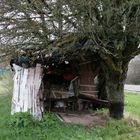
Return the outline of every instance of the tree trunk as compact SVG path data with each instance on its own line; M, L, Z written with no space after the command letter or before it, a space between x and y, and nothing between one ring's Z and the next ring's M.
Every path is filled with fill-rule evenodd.
M103 70L105 77L105 91L107 95L107 98L109 102L109 109L110 117L114 118L115 119L121 119L123 118L124 108L124 85L127 73L128 68L129 60L125 59L123 59L123 52L119 52L118 57L113 57L110 55L106 55L101 52L99 53L100 57L100 65L102 70Z
M109 102L109 109L110 117L117 119L119 119L123 118L124 106L124 83L125 77L124 75L126 74L116 73L118 74L114 73L108 72L106 74L106 90Z
M124 86L127 73L128 67L128 61L127 63L122 62L118 64L122 64L120 65L116 65L116 68L120 70L118 71L114 71L110 69L106 70L106 90L108 98L109 104L109 109L110 117L117 119L121 119L123 118L124 108Z
M128 65L129 61L125 60L122 59L122 54L120 54L120 58L118 59L114 59L111 57L106 55L102 55L102 61L100 61L101 66L103 71L104 71L105 77L106 84L105 82L106 87L105 89L107 94L107 98L109 102L109 109L110 117L117 119L121 119L123 118L124 106L124 85L127 73L128 67Z
M105 74L103 70L100 70L99 74L98 75L98 92L99 90L98 94L98 98L103 100L107 100L106 86L106 81Z

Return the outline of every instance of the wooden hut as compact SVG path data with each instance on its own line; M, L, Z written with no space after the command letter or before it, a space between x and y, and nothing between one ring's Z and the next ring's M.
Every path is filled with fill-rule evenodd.
M35 50L29 49L25 51L21 51L19 56L11 61L11 65L15 68L14 87L12 103L12 114L19 112L26 112L28 111L36 118L41 120L43 112L48 111L62 112L77 111L88 110L89 108L93 108L99 105L107 105L107 101L99 99L98 81L97 79L100 69L100 67L96 58L96 57L90 59L84 56L85 53L82 54L80 51L78 55L71 54L68 50L67 54L70 54L70 56L64 54L54 53L50 54L43 49L38 51L39 50ZM69 56L65 57L64 56Z

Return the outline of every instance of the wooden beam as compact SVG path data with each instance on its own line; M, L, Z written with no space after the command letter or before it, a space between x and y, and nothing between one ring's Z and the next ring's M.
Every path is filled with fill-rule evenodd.
M81 84L80 87L96 87L96 85L85 85Z
M99 105L109 106L109 102L106 100L102 100L94 97L94 96L87 94L81 93L83 94L79 94L78 98L81 99L90 101L94 103L101 104Z

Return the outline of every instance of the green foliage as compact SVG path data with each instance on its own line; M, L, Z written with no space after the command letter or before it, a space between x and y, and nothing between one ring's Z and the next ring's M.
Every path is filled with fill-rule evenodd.
M8 124L10 127L25 128L23 127L27 128L25 127L32 127L30 126L34 127L39 126L37 127L45 128L43 127L50 129L52 127L56 127L56 129L59 125L59 128L61 124L62 126L62 124L54 114L50 113L48 113L44 114L43 119L40 121L36 120L31 116L29 112L18 112L20 113L16 113L10 117L10 121L9 119Z
M46 113L46 115L45 113L41 122L38 124L42 127L48 127L46 128L57 127L59 125L61 125L61 123L55 115L51 113Z
M11 116L9 123L10 127L19 127L19 128L23 127L27 127L33 124L34 123L33 119L29 113L27 112L23 113L15 113L15 114Z
M102 0L98 1L88 0L73 0L69 1L65 0L55 1L38 0L34 1L33 0L27 1L21 2L23 1L13 0L10 1L6 0L1 2L0 9L1 7L0 15L1 31L0 33L5 42L1 42L6 45L24 47L30 46L37 47L44 47L48 48L48 45L52 39L52 36L56 38L56 40L62 38L63 42L65 42L64 37L70 34L75 34L80 37L82 36L85 37L85 36L93 40L95 44L87 48L93 50L95 45L99 49L106 48L113 55L119 55L126 54L130 55L137 50L140 38L139 33L140 25L139 27L140 10L139 6L140 4L139 0L132 0L134 1L126 0L120 2L109 0ZM130 50L128 54L127 49ZM73 42L75 41L73 38ZM6 14L11 13L12 14Z

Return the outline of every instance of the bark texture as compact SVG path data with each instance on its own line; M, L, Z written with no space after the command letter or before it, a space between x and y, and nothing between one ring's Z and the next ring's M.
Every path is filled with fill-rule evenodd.
M108 65L108 67L105 67L105 81L106 81L105 83L106 87L105 89L107 94L107 98L109 102L109 109L110 117L117 119L119 119L123 118L124 108L124 85L126 77L128 67L128 63L123 63L122 61L117 63L115 62L113 62L113 69L112 67Z
M101 69L98 76L98 92L99 90L98 94L98 98L104 100L109 100L107 98L106 87L106 83L105 74Z

